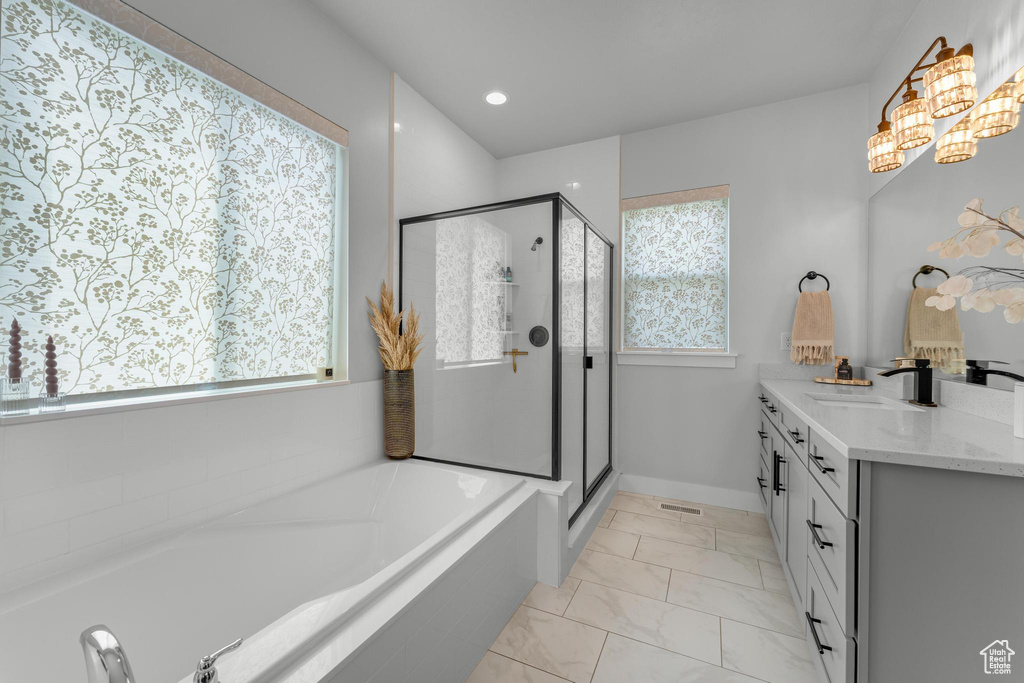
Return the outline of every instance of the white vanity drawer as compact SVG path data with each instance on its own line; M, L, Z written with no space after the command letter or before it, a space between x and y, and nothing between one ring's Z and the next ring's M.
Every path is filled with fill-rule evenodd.
M780 403L776 397L768 391L762 388L759 394L759 399L761 402L763 410L769 419L774 425L778 426L779 422L779 407Z
M808 501L804 530L807 537L807 554L816 572L824 594L828 599L844 633L850 635L855 634L855 571L857 532L857 524L843 516L816 481L809 486Z
M826 673L829 683L854 683L856 656L856 640L844 634L834 613L823 592L822 586L812 564L807 569L807 582L804 619L805 623L805 635L819 663Z
M826 442L813 430L808 439L808 468L813 477L846 517L855 519L857 515L858 462L847 458Z
M807 424L794 415L792 411L780 403L777 407L778 413L779 429L800 460L806 465L809 433Z

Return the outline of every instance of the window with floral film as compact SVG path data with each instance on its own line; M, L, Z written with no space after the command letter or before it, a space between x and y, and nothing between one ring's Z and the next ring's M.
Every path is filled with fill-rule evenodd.
M724 352L728 351L728 254L729 186L707 188L624 200L622 204L623 238L623 350L651 350Z
M308 375L332 359L336 233L342 213L340 197L343 146L141 40L61 0L3 2L0 65L0 326L5 331L16 316L22 328L26 376L41 382L42 348L49 334L56 341L62 391L76 394ZM202 53L205 61L234 68L189 43L188 54ZM170 31L152 22L145 34ZM117 2L119 16L135 10ZM170 33L171 44L188 42ZM135 12L135 25L146 19Z

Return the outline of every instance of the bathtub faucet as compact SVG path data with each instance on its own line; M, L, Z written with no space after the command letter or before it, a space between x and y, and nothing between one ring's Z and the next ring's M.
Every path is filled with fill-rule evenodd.
M80 637L80 642L85 656L88 679L88 683L136 683L136 679L133 673L129 662L120 643L107 626L100 624L83 631Z
M203 657L198 663L193 679L193 683L219 683L219 678L218 673L214 665L217 659L222 655L230 651L237 649L242 643L244 639L240 638L214 653Z

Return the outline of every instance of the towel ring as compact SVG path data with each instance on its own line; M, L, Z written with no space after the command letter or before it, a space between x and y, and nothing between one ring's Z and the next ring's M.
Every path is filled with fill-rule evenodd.
M826 283L826 291L830 291L830 282L828 278L824 275L820 273L813 271L809 271L800 281L798 284L798 291L802 293L802 284L804 280L814 280L819 277L823 278Z
M947 279L950 277L948 272L942 268L930 265L923 265L915 275L912 280L912 287L916 289L916 281L918 276L922 274L928 275L935 271L939 271L945 275Z

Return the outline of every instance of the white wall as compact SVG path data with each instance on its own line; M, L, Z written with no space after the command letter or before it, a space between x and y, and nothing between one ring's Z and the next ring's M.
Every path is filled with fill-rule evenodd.
M374 293L385 275L389 224L390 72L324 15L303 0L223 0L219 2L134 0L132 5L181 34L350 130L349 237L350 379L364 384L313 388L300 391L120 413L0 427L0 589L40 576L241 507L318 477L381 457L379 408L381 371L374 337L364 316L364 295Z
M866 171L860 162L867 87L858 86L629 135L622 137L622 197L630 197L724 184L730 184L730 296L731 350L739 354L736 369L621 366L618 376L619 469L626 474L713 488L703 493L714 496L717 489L755 493L748 454L754 446L755 394L759 362L788 362L788 352L780 349L780 333L791 331L799 279L809 270L821 271L831 279L837 354L850 355L855 365L865 357L864 287Z
M956 50L969 41L973 46L980 97L986 96L1024 64L1024 4L1018 0L983 0L979 2L964 2L960 0L922 0L903 30L869 81L869 102L861 153L862 167L867 168L866 141L877 129L883 104L931 42L942 34ZM904 167L884 174L872 174L868 191L873 194L917 159L922 157L931 162L934 152L934 143L905 153ZM956 123L959 117L955 116L935 122L936 137ZM890 121L892 108L900 102L898 95L895 102L889 109ZM915 84L919 94L924 92L921 84Z

